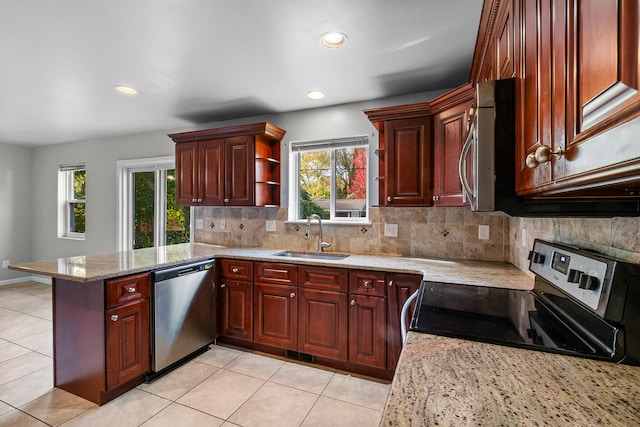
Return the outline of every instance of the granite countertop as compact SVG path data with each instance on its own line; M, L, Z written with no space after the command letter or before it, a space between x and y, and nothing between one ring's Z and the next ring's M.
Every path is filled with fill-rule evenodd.
M530 350L410 332L396 371L381 426L421 426L428 425L451 426L549 426L554 425L569 426L637 426L640 419L640 367L631 366Z
M228 248L219 246L195 243L190 243L105 254L70 257L11 265L8 268L29 273L83 282L89 282L141 272L178 264L210 258L231 258L263 261L364 269L392 272L423 274L424 280L468 285L533 290L533 278L509 263L501 262L426 259L395 256L353 254L343 259L311 259L274 256L283 249L247 248Z

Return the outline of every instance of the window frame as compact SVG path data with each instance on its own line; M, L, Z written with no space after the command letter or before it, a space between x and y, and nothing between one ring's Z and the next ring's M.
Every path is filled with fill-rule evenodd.
M59 165L59 177L58 181L59 185L58 191L59 197L59 212L58 237L67 239L82 240L86 240L87 216L86 185L85 181L85 199L75 199L74 183L75 173L79 171L84 171L86 180L87 171L86 166L84 163L78 164ZM84 204L85 208L85 232L81 233L79 232L71 231L71 220L73 213L72 204Z
M134 193L132 175L137 172L160 172L155 174L156 192L166 193L166 170L175 168L175 156L162 156L158 157L124 160L117 161L118 191L118 204L117 209L118 215L117 246L119 251L128 251L133 249L133 215L132 210ZM154 228L154 247L166 245L164 221ZM166 211L166 202L161 196L154 207L155 213L153 218L158 218L160 211ZM193 205L190 209L190 241L194 243L194 208Z
M300 206L300 153L318 151L330 151L330 162L331 174L329 219L322 219L323 223L348 224L370 224L370 176L371 170L370 143L368 134L349 137L319 140L299 141L290 141L289 146L289 198L288 221L293 222L303 222L307 220L299 218ZM335 151L343 148L364 148L366 159L366 182L365 217L336 217L336 172Z

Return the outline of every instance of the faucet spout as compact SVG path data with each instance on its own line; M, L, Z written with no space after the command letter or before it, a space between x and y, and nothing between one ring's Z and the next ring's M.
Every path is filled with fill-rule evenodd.
M318 238L318 244L317 251L318 253L322 252L324 248L331 246L332 242L322 242L323 236L322 225L322 221L320 216L316 214L313 214L308 217L307 222L307 231L304 238L308 239L310 236L310 232L309 234L311 222L313 219L317 219L319 225Z

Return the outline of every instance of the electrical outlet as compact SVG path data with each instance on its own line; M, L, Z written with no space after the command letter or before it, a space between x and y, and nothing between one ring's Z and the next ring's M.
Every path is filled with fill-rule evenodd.
M226 221L224 220L220 220L220 222L219 226L220 230L225 230L226 226Z
M489 240L490 236L490 229L489 225L479 225L478 228L478 239L481 240Z
M384 229L384 236L389 237L398 237L398 224L386 224L385 222Z
M10 264L10 260L3 260L2 263L2 268L8 268L9 264Z
M276 221L274 220L266 220L266 231L271 232L275 232L276 230Z
M204 226L203 219L201 218L199 218L195 220L195 228L198 230L202 230Z

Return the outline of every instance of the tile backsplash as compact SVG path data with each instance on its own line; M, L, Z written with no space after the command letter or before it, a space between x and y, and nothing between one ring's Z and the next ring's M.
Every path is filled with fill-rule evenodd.
M350 225L323 224L324 240L333 242L328 251L373 254L390 254L403 256L511 262L523 271L527 271L528 265L527 255L533 241L536 238L588 248L625 261L640 263L640 217L620 218L529 218L511 217L500 212L484 213L473 212L466 208L393 208L370 208L370 224ZM306 222L288 222L286 208L226 207L197 207L195 211L195 218L203 219L204 229L195 231L195 241L232 247L255 247L298 250L315 250L317 246L317 221L312 223L310 240L305 240ZM398 237L384 236L384 224L398 224ZM489 240L478 240L478 225L489 225ZM276 231L266 231L266 220L275 221Z
M528 267L527 254L535 238L572 245L593 250L615 258L634 263L640 263L640 217L588 218L529 218L511 217L510 222L510 233L509 244L511 252L508 260L522 270L526 271Z
M473 213L467 208L384 208L370 208L370 224L363 225L323 224L324 241L331 241L332 245L327 251L373 254L389 254L416 257L501 261L509 261L509 235L510 217L502 213ZM312 222L310 240L305 240L306 222L287 222L287 208L254 208L199 207L195 209L195 218L203 218L204 230L195 230L195 241L232 247L256 247L299 250L315 250L317 246L317 221ZM398 224L398 237L388 237L384 235L384 224ZM488 239L478 239L478 225L487 225L489 229ZM266 220L276 220L276 232L266 231ZM220 226L224 220L224 229Z

